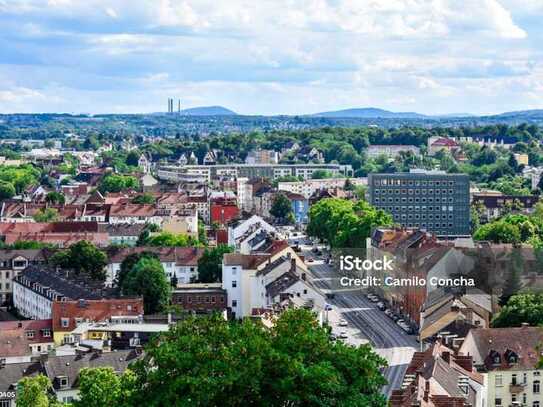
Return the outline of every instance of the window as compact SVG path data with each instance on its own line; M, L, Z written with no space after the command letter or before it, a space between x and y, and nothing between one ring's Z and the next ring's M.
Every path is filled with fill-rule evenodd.
M26 331L26 338L30 339L34 338L35 334L36 333L32 330L28 330L30 331Z
M237 300L232 300L232 307L237 307Z
M504 385L503 384L503 379L501 373L500 375L496 375L495 378L495 385L496 387Z
M51 332L50 329L46 328L42 330L42 336L45 337L49 337L51 336Z
M538 401L534 401L532 405L532 407L540 407L540 402Z
M63 328L67 328L69 325L69 318L61 318L61 325Z
M68 387L68 378L65 376L59 376L58 379L59 384L61 388L65 388Z
M502 405L502 401L501 398L496 398L495 400L495 404L496 406L500 406Z
M533 383L533 393L535 394L539 394L540 392L540 382L539 380L535 380Z
M234 280L232 282L232 288L236 288L237 286L237 282L238 281Z

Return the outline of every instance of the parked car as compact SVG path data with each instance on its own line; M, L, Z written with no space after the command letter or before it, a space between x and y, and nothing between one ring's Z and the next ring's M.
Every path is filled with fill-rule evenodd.
M347 339L348 337L348 335L346 331L341 331L339 334L339 338L343 339Z
M329 304L325 304L324 309L326 311L330 311L332 310L332 306Z
M346 320L344 319L340 319L338 325L342 327L348 326L348 324Z
M337 335L333 333L332 332L329 336L329 339L332 341L336 341L337 339Z
M370 299L371 302L376 303L380 301L379 297L375 296L372 296Z
M378 309L383 310L387 309L386 308L385 304L382 302L381 302L377 303L377 305Z

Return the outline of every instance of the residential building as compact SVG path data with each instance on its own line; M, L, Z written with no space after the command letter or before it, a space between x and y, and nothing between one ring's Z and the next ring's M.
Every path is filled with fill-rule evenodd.
M171 301L173 305L179 305L183 309L193 311L200 313L219 312L225 311L227 306L227 291L222 287L222 283L194 283L190 284L179 284L172 291L172 296Z
M112 351L136 349L145 345L154 337L169 330L170 325L167 323L152 323L146 322L140 317L131 318L123 317L111 317L107 322L93 323L83 323L77 330L77 334L81 334L81 340L79 344L84 344L88 341L99 341L105 350Z
M438 171L419 171L407 173L385 174L369 174L369 195L371 204L392 214L394 221L406 227L420 228L439 236L455 237L470 235L470 210L469 177L464 174L449 174Z
M489 222L502 216L508 213L523 213L528 214L532 213L535 206L539 201L540 197L537 195L532 195L520 196L514 195L477 193L472 195L472 204L477 210L482 210L481 217L483 222Z
M264 230L271 234L277 234L276 228L271 225L258 215L254 215L247 219L241 220L228 226L228 245L239 249L240 242L246 238L248 234L253 235L253 236L261 230Z
M277 164L279 161L279 153L273 150L257 149L255 150L251 150L248 154L245 160L245 164Z
M42 250L20 250L0 249L0 305L10 303L12 299L13 287L13 280L19 273L30 265L39 265L45 263L45 258Z
M113 286L123 260L129 255L138 253L147 252L155 254L161 262L167 277L174 282L182 284L189 283L198 278L198 261L203 253L204 249L194 247L134 247L132 248L125 248L113 250L109 255L108 264L106 267L106 286Z
M309 220L309 199L303 195L289 192L286 192L285 194L291 203L292 212L294 216L295 222L298 224L307 223Z
M120 223L116 224L99 224L99 230L104 233L108 234L108 245L122 245L135 246L137 242L139 237L144 230L146 226L145 224L127 224Z
M124 297L118 298L82 299L54 301L52 304L52 322L54 337L54 341L57 345L74 343L80 341L79 333L73 333L81 324L107 321L114 317L120 317L124 318L137 317L143 315L144 311L142 298L135 298Z
M514 157L518 165L522 165L526 166L529 165L529 158L528 154L520 153L514 153Z
M79 376L81 369L88 368L108 367L118 374L122 374L127 368L132 363L139 359L142 355L141 350L120 350L113 352L101 352L97 351L64 356L44 356L39 363L41 372L47 376L52 383L52 390L59 402L66 403L70 403L78 398Z
M543 173L543 167L525 166L522 171L522 173L525 178L529 178L531 181L531 189L534 190L538 188L539 186L540 180Z
M446 151L452 153L461 148L457 141L451 138L442 137L436 136L432 136L427 140L428 155L433 156L439 151Z
M537 327L522 326L513 328L482 328L472 329L465 339L459 351L463 355L471 356L475 367L483 374L488 385L486 398L488 407L522 406L537 407L543 403L542 388L542 376L543 370L539 366L541 355L541 344L543 340L543 328Z
M452 349L445 346L438 341L423 352L415 352L405 374L401 389L393 391L389 401L390 407L410 407L414 406L427 407L487 407L485 377L474 370L471 356L455 355Z
M237 200L235 195L228 197L225 192L224 196L210 197L210 223L216 223L220 225L225 225L231 221L239 217L239 209L237 205Z
M4 364L30 362L32 357L42 353L51 351L54 347L52 324L52 319L46 320L26 320L4 321L0 321L0 358ZM1 374L1 366L0 368L0 376Z
M309 198L318 191L336 188L344 188L347 181L354 186L362 185L363 186L367 185L367 178L326 178L324 179L310 179L303 181L296 181L288 182L282 181L278 182L278 190L290 192L303 195L304 197Z
M180 181L188 180L192 176L203 179L209 182L213 179L223 177L240 178L238 177L253 178L264 177L270 179L275 179L287 176L303 177L301 179L309 179L314 172L320 170L328 171L334 175L353 176L353 171L351 165L327 164L227 164L221 165L218 164L214 165L196 165L174 166L170 165L162 166L158 169L157 174L158 178L167 180Z
M489 327L493 309L491 295L480 290L474 287L466 290L451 288L440 288L429 293L421 311L421 318L419 336L420 341L426 341L432 338L436 339L443 336L450 335L456 341L462 341L472 328L487 328Z
M401 152L410 152L416 155L420 155L420 150L417 146L411 145L371 145L367 147L366 152L368 158L376 158L383 155L388 158L393 159L400 155Z
M227 291L228 307L232 318L241 318L260 315L264 313L273 311L284 300L295 299L299 304L322 311L324 307L323 297L314 289L306 279L307 267L294 251L285 241L276 241L268 253L246 255L237 253L225 254L223 259L222 274L222 287Z

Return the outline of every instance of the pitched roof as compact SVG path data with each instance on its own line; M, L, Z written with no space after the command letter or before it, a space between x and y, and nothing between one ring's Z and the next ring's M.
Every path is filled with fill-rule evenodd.
M496 352L502 355L502 365L496 366L487 363L487 368L498 370L508 369L509 367L503 355L508 351L514 351L518 356L518 361L517 368L533 369L538 363L540 359L540 351L538 350L543 340L543 328L539 327L533 327L523 326L525 327L503 328L488 328L484 329L480 328L471 330L469 335L473 337L474 344L482 358L488 358L491 352Z
M68 381L68 387L73 388L78 386L79 371L84 368L105 367L110 367L116 372L124 372L128 365L141 357L133 350L106 352L103 353L93 352L76 355L49 357L44 364L44 369L46 374L53 383L54 388L58 388L59 384L57 378L61 376L67 377Z
M128 255L137 253L150 252L157 255L161 262L172 262L179 266L194 266L198 264L198 261L203 254L204 250L203 248L193 247L163 247L142 246L138 247L115 249L109 252L109 263L121 263Z

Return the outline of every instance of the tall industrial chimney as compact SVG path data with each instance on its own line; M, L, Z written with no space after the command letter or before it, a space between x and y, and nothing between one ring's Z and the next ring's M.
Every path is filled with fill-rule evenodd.
M178 100L178 114L182 113L181 112L181 102L179 98Z

